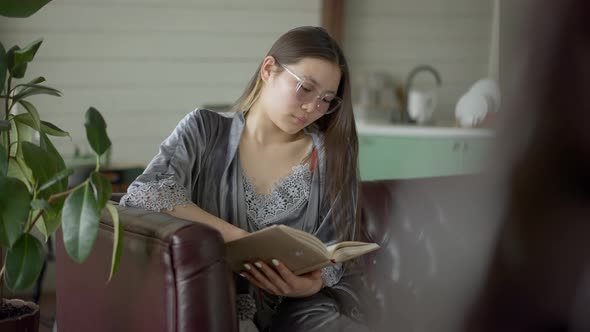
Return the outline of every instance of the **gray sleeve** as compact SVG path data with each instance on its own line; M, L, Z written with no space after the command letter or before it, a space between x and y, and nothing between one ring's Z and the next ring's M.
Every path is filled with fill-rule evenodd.
M173 210L176 205L186 206L190 201L191 195L201 168L203 158L207 145L207 127L201 111L197 109L186 116L180 121L170 136L161 143L158 154L152 159L143 174L138 177L129 187L126 195L121 198L120 205L139 207L158 212L162 209Z

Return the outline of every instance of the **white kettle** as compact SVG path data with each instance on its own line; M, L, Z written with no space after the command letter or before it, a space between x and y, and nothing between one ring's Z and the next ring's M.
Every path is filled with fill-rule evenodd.
M409 117L409 122L415 122L422 124L427 123L432 117L437 107L438 101L438 90L442 82L439 74L433 67L426 65L422 65L413 69L408 76L406 87L407 96L406 103L407 116ZM422 71L426 71L432 73L436 80L436 86L429 89L420 89L413 87L413 81L415 76Z
M408 92L408 113L410 118L420 124L426 123L431 119L434 112L437 106L438 100L438 94L435 89L425 90L413 89Z

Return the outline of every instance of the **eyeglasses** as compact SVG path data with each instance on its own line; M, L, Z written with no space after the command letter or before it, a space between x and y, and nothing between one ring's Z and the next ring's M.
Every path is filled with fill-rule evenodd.
M335 112L341 106L342 99L337 96L333 93L325 93L320 95L319 88L314 84L305 80L293 72L283 64L280 64L281 67L298 81L295 91L295 98L303 104L309 103L315 99L317 100L315 110L322 114L329 114Z

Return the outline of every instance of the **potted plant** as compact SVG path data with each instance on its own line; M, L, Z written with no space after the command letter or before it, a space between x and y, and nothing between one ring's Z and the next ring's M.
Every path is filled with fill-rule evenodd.
M22 48L16 46L6 49L0 42L0 268L0 331L38 331L39 311L37 305L19 300L4 299L2 283L15 292L29 289L39 276L45 257L44 243L61 225L66 250L71 258L82 263L89 255L98 231L100 212L104 207L111 213L115 226L115 239L109 281L115 272L120 258L122 232L116 208L108 202L112 190L110 182L100 173L100 157L112 146L106 131L106 124L100 113L91 106L85 113L85 122L87 139L96 156L96 167L86 180L72 188L68 188L68 177L74 171L66 167L64 160L49 137L66 137L70 135L51 123L41 120L40 111L27 99L34 95L62 96L59 91L43 84L46 80L42 77L33 78L22 83L29 63L33 60L42 42L41 38ZM29 17L51 0L3 0L0 4L0 15L11 17Z

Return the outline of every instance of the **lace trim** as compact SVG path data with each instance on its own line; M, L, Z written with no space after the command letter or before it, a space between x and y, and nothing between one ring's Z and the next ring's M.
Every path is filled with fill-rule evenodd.
M238 316L240 320L244 320L253 319L254 316L257 310L256 303L254 299L251 295L247 294L238 294L236 300L236 305Z
M263 228L279 219L281 215L289 213L303 205L308 199L310 192L312 174L308 164L300 164L292 168L293 172L285 178L279 179L272 189L270 194L259 194L256 189L253 179L243 174L243 182L247 212L247 217L249 222L253 222L259 229Z
M323 268L321 272L321 276L324 282L327 287L331 287L338 283L339 279L339 277L338 272L334 266L327 266Z
M120 206L127 206L138 207L153 211L159 212L163 209L173 211L175 206L180 205L184 207L191 201L187 198L185 188L177 183L173 178L168 178L163 180L148 182L137 187L130 188L127 194L122 197L120 201Z

